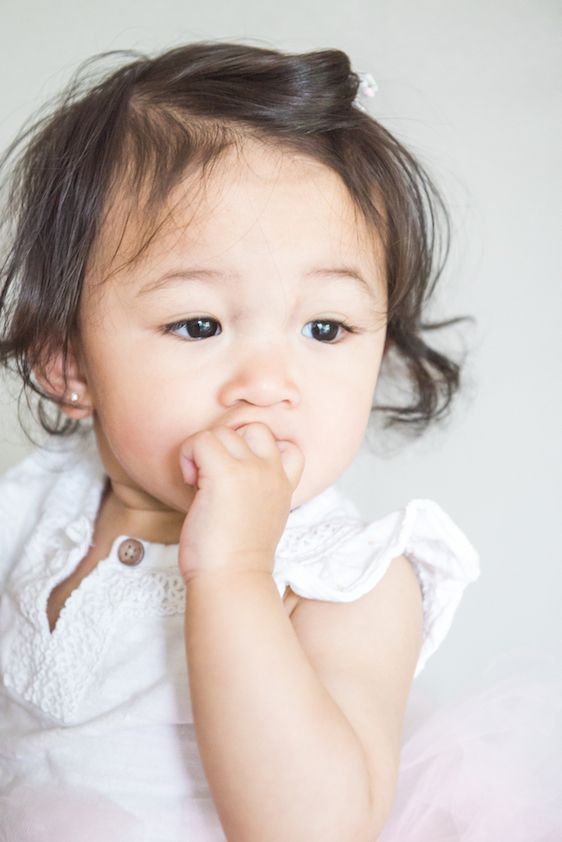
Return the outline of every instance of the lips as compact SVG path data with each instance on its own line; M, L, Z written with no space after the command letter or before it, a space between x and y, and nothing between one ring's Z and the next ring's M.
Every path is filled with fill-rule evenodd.
M257 419L252 420L248 420L239 422L232 424L226 423L226 426L230 427L231 429L235 431L243 427L253 423L263 423L271 429L270 425L266 422L262 422Z
M292 442L286 435L282 434L277 434L276 430L272 427L266 422L250 421L243 421L245 422L240 422L230 428L236 431L247 425L254 423L264 423L271 431L274 437L278 443L285 442Z

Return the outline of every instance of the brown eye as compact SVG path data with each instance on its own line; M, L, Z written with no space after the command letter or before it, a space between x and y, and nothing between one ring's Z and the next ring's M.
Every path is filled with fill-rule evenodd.
M325 344L338 344L334 341L338 336L338 332L340 328L344 331L350 333L356 332L353 327L340 321L332 320L315 320L306 324L312 326L312 337Z
M209 317L196 317L191 319L185 319L165 326L162 331L189 341L197 341L212 338L223 332L218 321ZM321 319L308 322L305 326L312 325L312 334L307 334L312 338L323 344L338 344L343 339L343 333L360 333L357 328L338 320L328 320Z
M196 340L211 338L216 335L215 330L215 326L219 326L219 323L213 319L205 317L198 317L192 319L182 320L170 325L166 325L166 333L172 333L186 339L195 341ZM185 328L187 335L175 332L181 328Z

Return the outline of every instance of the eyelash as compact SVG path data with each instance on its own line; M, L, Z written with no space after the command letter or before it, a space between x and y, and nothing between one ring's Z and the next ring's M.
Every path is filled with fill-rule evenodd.
M173 331L179 328L199 321L219 323L217 320L205 317L193 317L195 318L182 320L171 324L165 325L162 329L162 333L174 335ZM306 324L323 324L336 325L342 328L346 333L353 334L361 333L360 329L345 322L339 320L327 319L316 319ZM208 337L201 337L197 338L191 337L177 337L184 341L191 342L198 342L205 339L216 338L213 336ZM335 345L342 341L342 337L337 341L323 342L319 340L321 344Z

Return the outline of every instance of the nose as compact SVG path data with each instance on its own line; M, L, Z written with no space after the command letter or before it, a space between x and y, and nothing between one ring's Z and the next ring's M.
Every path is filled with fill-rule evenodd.
M230 406L242 401L261 406L266 406L279 403L286 403L296 407L300 402L300 392L286 362L287 358L279 348L266 348L262 346L244 354L244 356L233 360L230 375L223 384L220 393L220 399L224 406Z

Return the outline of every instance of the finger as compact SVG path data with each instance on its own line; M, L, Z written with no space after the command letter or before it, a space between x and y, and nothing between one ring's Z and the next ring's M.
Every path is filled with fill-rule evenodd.
M180 466L186 483L200 486L202 480L206 477L210 477L218 473L223 472L228 464L229 454L220 438L212 430L203 430L191 436L182 443L180 450Z
M264 424L260 422L255 422L239 427L236 432L239 438L243 441L251 453L262 458L271 458L278 455L277 442L270 429Z
M280 445L280 454L283 467L293 490L295 490L302 476L305 464L305 459L304 455L298 446L291 442L283 441L279 443Z
M249 449L243 438L235 431L223 425L212 428L212 431L219 441L220 440L226 451L233 457L239 459L247 458L249 454Z

